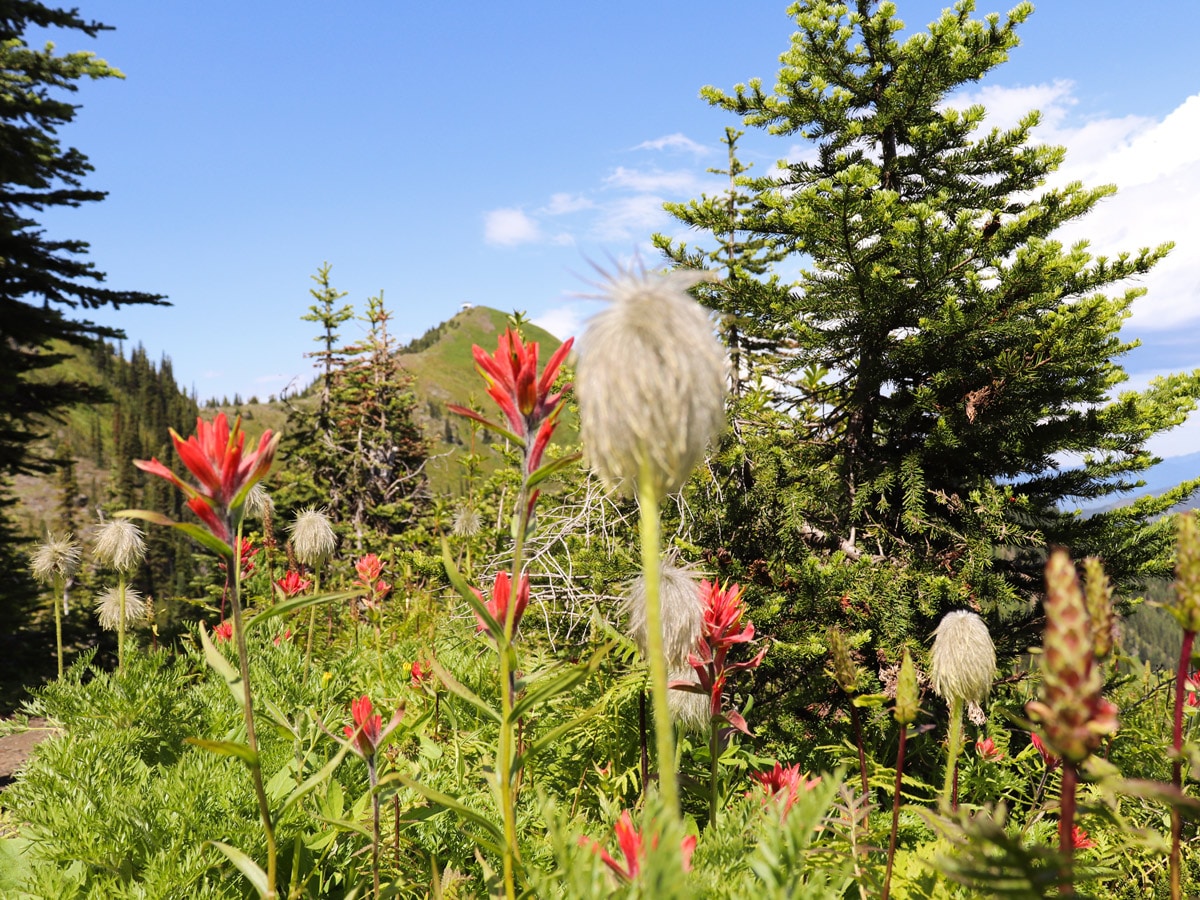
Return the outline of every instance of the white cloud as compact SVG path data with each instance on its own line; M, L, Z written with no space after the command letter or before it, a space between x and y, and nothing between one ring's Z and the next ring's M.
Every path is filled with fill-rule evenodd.
M527 243L538 242L541 238L541 232L537 223L522 210L514 207L491 210L485 214L484 240L489 244L509 247Z
M1065 163L1048 181L1051 188L1079 180L1086 186L1116 184L1118 193L1100 202L1087 217L1068 223L1054 235L1067 245L1086 240L1092 254L1112 256L1171 241L1177 245L1170 255L1144 277L1109 289L1114 294L1130 286L1146 287L1148 294L1134 303L1126 332L1132 334L1174 329L1200 319L1200 218L1195 209L1195 200L1200 194L1200 94L1191 96L1162 120L1138 116L1098 117L1076 122L1071 115L1075 101L1071 82L1059 82L1013 88L987 87L954 97L956 107L979 102L989 109L984 128L1013 126L1029 109L1041 109L1042 121L1032 134L1036 140L1067 147Z
M689 170L660 171L662 170L644 171L619 166L605 180L606 186L642 192L655 192L690 193L696 191L697 181L695 173Z
M543 207L539 209L540 213L553 216L568 214L592 208L595 204L589 199L581 195L577 195L564 192L551 194L549 202Z
M533 324L537 325L561 340L577 335L583 330L584 324L594 310L587 307L581 302L552 308L532 319Z
M663 208L664 198L650 194L638 194L622 198L604 205L592 229L593 235L599 240L620 241L642 238L656 231L660 231L674 221Z
M705 155L711 152L710 148L696 142L681 133L676 133L645 141L635 146L633 150L679 150L689 152L698 155Z

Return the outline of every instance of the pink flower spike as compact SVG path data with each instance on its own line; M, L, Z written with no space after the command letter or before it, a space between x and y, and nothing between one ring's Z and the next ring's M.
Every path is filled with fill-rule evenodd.
M233 634L233 628L232 624L229 620L225 620L214 627L212 633L217 642L224 642L230 640Z
M1089 849L1098 846L1079 825L1074 825L1072 832L1072 841L1074 849Z

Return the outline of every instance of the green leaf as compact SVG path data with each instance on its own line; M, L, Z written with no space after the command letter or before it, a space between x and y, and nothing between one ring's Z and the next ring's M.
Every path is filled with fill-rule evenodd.
M207 841L206 843L219 849L238 869L248 879L259 894L260 898L264 898L270 893L267 875L251 858L241 851L229 845L219 841Z
M884 694L864 694L852 696L852 702L854 706L862 708L875 708L883 706L890 699Z
M451 554L448 542L443 538L442 543L444 567L451 584L469 605L476 615L480 617L491 634L498 635L503 634L503 625L496 620L479 597L462 576L457 567Z
M253 629L272 619L289 614L308 607L333 601L345 600L365 594L365 590L356 590L336 593L294 597L276 604L258 613L248 620L245 627L248 632Z
M511 431L488 419L473 410L457 405L449 404L446 408L453 413L461 415L474 421L486 428L501 435L519 447L524 447L524 440Z
M518 755L514 760L513 771L518 772L534 757L554 744L581 724L601 711L603 704L598 704L567 722L559 725L528 743L524 752Z
M575 453L549 462L535 470L529 477L527 487L532 488L539 484L566 467L582 458L582 453Z
M207 629L202 622L199 627L199 634L206 660L211 668L223 677L235 699L241 704L245 705L245 689L240 674L216 647L208 636Z
M597 650L585 664L570 667L566 671L539 679L512 709L510 721L516 721L539 705L548 701L559 695L571 690L597 669L613 644L605 644Z
M248 745L237 742L221 740L216 740L188 737L184 741L220 755L231 756L242 759L246 764L252 766L257 764L258 756Z
M350 745L344 743L337 753L319 770L295 788L282 805L277 817L281 819L287 811L304 797L328 779L340 764L350 750Z
M481 698L451 675L437 660L432 660L430 664L432 669L442 683L450 692L463 699L483 712L497 722L501 722L501 714L488 704Z
M478 842L494 852L500 852L499 848L503 841L502 833L499 827L478 812L467 807L457 799L419 782L399 772L394 772L380 779L376 792L383 798L385 787L389 788L394 781L423 796L432 802L483 828L491 838L491 842L479 838Z

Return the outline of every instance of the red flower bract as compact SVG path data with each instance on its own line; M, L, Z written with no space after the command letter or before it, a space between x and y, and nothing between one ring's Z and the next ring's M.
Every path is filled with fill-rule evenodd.
M354 724L345 726L344 733L352 742L352 749L362 757L373 756L381 738L381 714L373 714L372 703L367 695L362 695L360 698L351 702L351 711Z
M285 576L276 581L276 585L285 597L291 598L308 590L311 587L312 581L303 578L296 570L289 570Z
M619 862L596 841L590 841L593 851L599 854L604 863L624 882L630 882L636 879L639 874L644 851L644 841L642 836L633 826L630 814L627 810L622 812L614 827L614 831L623 860ZM682 840L680 847L684 872L691 870L691 860L696 844L696 835L690 835ZM580 837L580 844L589 844L589 839ZM652 842L652 846L657 846L657 837Z
M511 575L506 571L500 571L496 577L491 600L486 600L480 590L472 588L479 599L499 625L504 626L512 589ZM515 610L513 614L513 633L516 631L530 598L530 585L528 576L523 574L517 594ZM477 613L477 631L487 631L491 633L489 626Z
M218 642L222 642L230 640L233 634L233 626L230 620L225 620L213 628L213 636Z
M380 577L384 564L376 554L370 553L358 559L355 563L355 568L359 581L369 586Z
M186 483L155 458L148 460L135 460L134 464L145 472L168 480L188 496L187 505L219 540L228 542L230 537L228 520L230 513L240 509L250 488L265 475L271 466L280 436L268 430L263 433L255 451L244 454L245 434L241 430L241 418L237 419L231 429L224 413L219 413L210 424L198 417L196 434L185 440L171 428L170 433L179 458L198 482L197 486Z

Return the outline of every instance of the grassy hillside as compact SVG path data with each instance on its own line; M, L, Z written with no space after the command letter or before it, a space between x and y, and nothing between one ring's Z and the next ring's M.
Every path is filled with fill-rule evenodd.
M422 349L399 354L400 364L414 377L414 388L418 397L417 415L431 443L430 477L435 490L455 490L459 469L451 451L469 446L471 429L467 421L445 410L448 403L481 409L488 416L500 420L501 415L487 395L484 381L475 368L471 346L478 344L490 353L495 353L498 337L509 323L508 315L492 308L477 306L461 312L414 343ZM539 343L539 368L561 344L561 340L535 325L523 324L522 329L525 340ZM556 434L556 443L577 442L577 420L569 407ZM486 457L491 455L487 446L477 442L475 449Z

